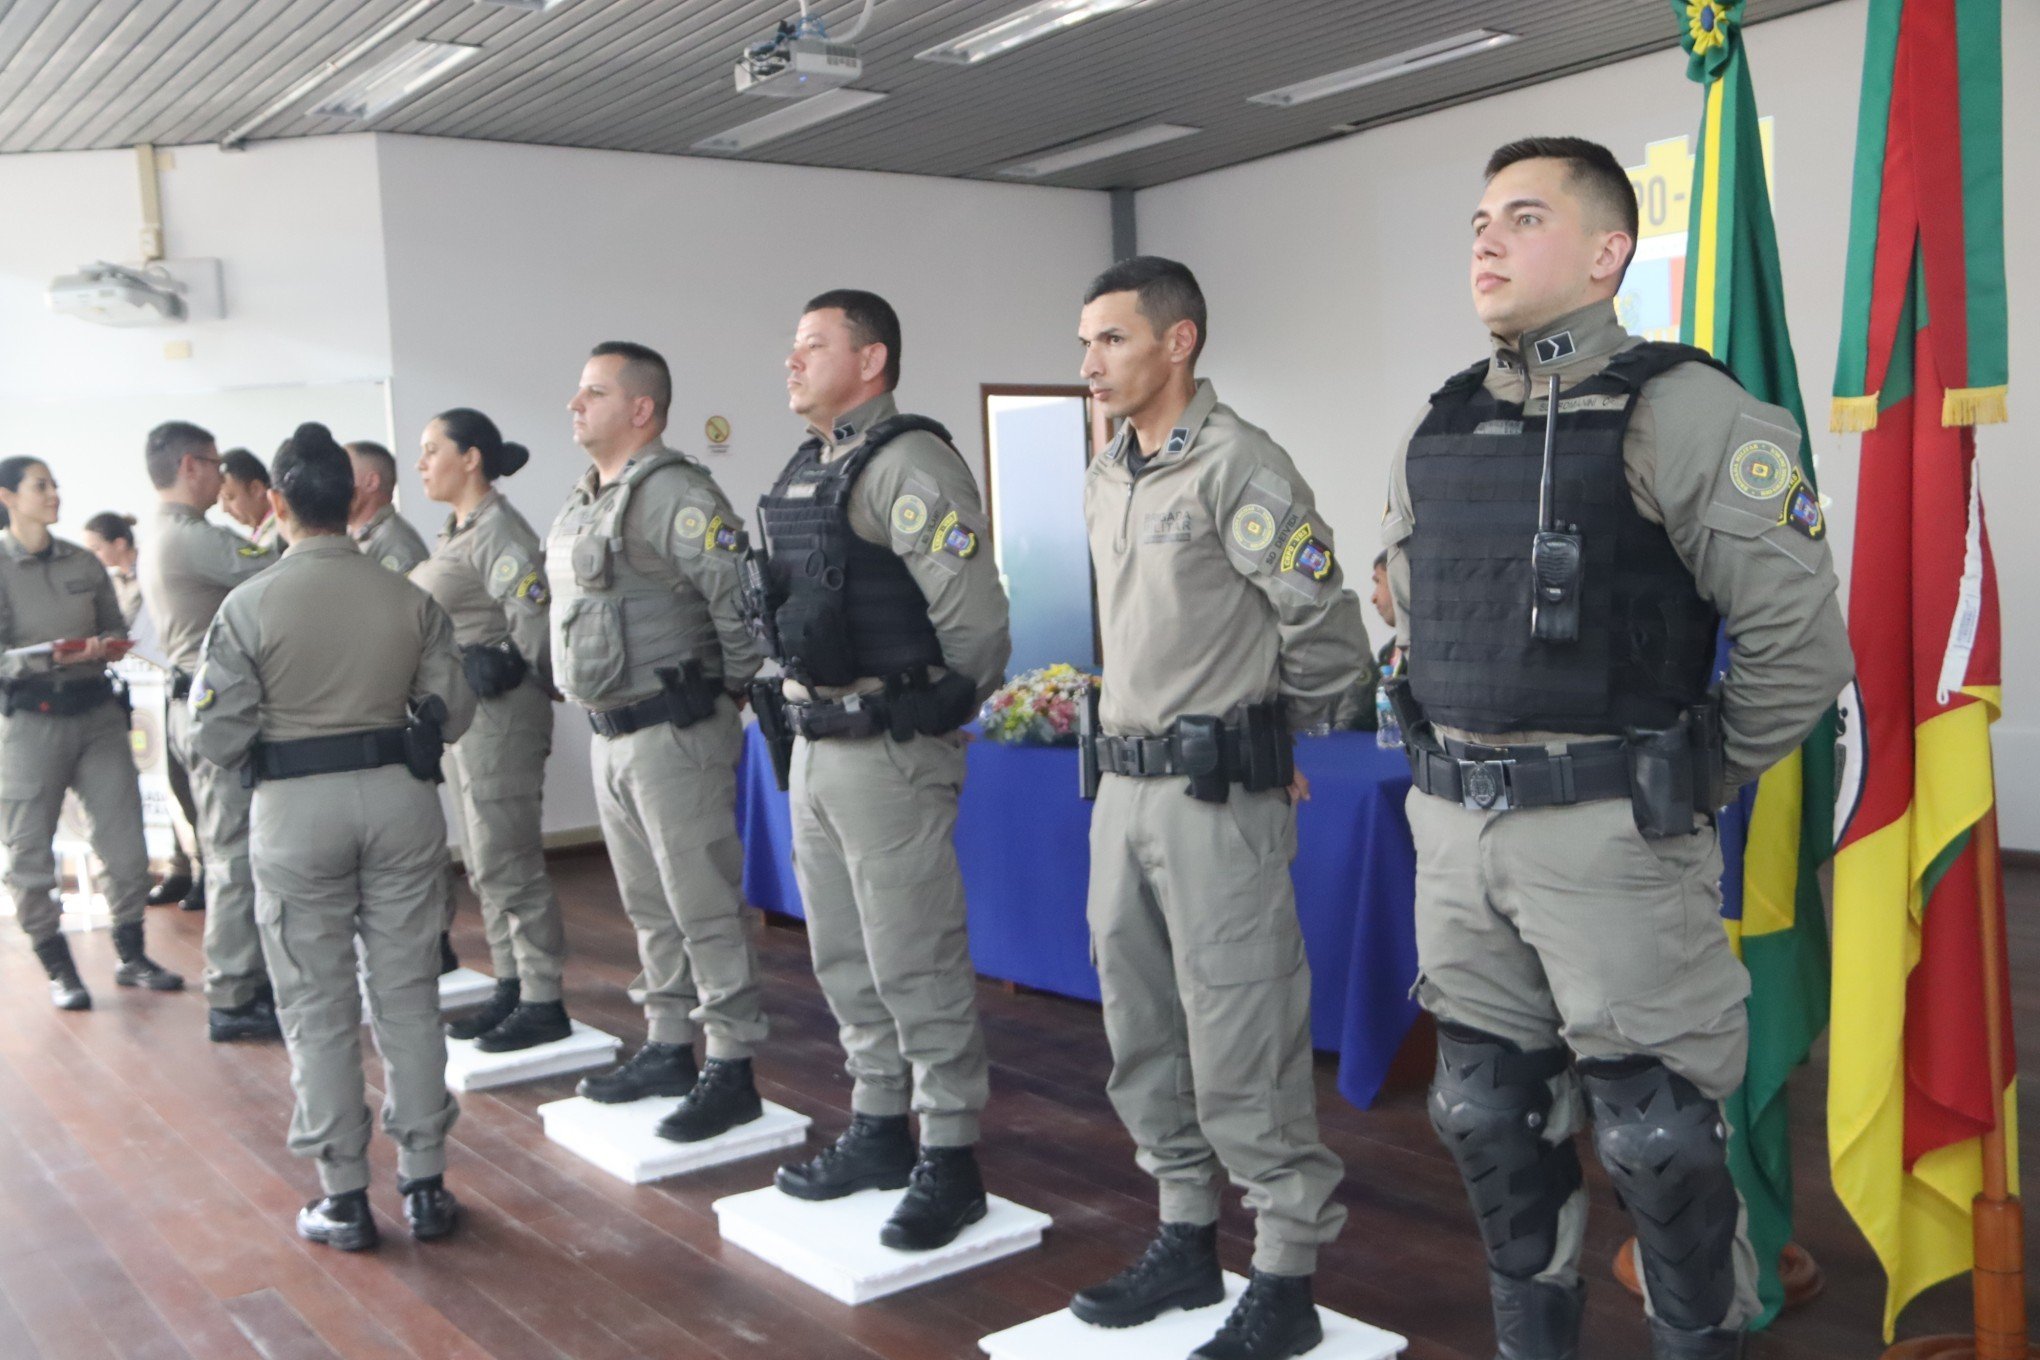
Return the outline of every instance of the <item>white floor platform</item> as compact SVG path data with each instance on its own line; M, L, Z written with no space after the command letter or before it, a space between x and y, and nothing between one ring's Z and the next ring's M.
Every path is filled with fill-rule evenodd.
M638 1185L804 1144L811 1119L768 1101L760 1118L733 1128L718 1137L695 1143L677 1143L657 1136L656 1125L680 1104L678 1097L655 1097L619 1104L603 1104L577 1096L538 1107L547 1137L612 1175Z
M923 1253L898 1251L881 1245L878 1233L905 1191L869 1190L834 1201L812 1202L797 1199L769 1187L715 1201L722 1237L843 1303L858 1304L974 1268L1038 1245L1051 1217L994 1195L989 1198L989 1213L944 1249Z
M1247 1284L1243 1277L1227 1272L1225 1302L1190 1311L1173 1310L1144 1325L1125 1329L1104 1329L1085 1324L1066 1310L987 1336L978 1344L991 1360L1180 1360L1215 1335ZM1308 1353L1307 1360L1388 1360L1408 1347L1405 1338L1319 1307L1317 1311L1324 1330L1324 1341Z
M468 1092L611 1065L616 1061L621 1040L574 1020L571 1033L567 1038L516 1052L489 1054L478 1051L473 1040L447 1040L447 1086L455 1092Z
M494 979L473 969L463 966L438 977L441 1011L455 1010L477 1005L489 999L495 988ZM369 1023L369 1008L365 980L362 980L362 997L363 1023Z

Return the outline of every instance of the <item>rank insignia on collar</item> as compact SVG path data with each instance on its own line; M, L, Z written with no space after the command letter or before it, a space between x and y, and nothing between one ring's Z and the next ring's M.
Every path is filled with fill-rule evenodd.
M831 439L835 442L840 443L848 440L855 436L857 432L856 428L852 423L844 422L835 426L831 433Z
M1187 446L1189 439L1189 430L1185 427L1177 427L1171 431L1162 451L1164 455L1182 453Z
M1576 346L1570 330L1536 340L1534 347L1535 357L1538 363L1551 364L1572 356L1576 351Z

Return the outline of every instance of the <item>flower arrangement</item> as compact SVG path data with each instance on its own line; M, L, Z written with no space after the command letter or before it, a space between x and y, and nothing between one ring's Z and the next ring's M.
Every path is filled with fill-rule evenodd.
M983 705L978 716L983 735L991 741L1017 745L1074 745L1077 740L1082 705L1088 692L1100 684L1099 679L1068 664L1060 663L1019 675L1000 688Z

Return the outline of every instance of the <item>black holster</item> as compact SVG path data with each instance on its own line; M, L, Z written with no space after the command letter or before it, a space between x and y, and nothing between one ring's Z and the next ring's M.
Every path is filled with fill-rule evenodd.
M1289 787L1294 778L1293 745L1280 700L1271 703L1247 706L1238 729L1239 782L1250 792Z
M23 712L62 717L80 715L116 698L125 701L125 686L116 686L111 675L102 674L95 677L58 683L40 676L15 680L0 686L0 715L9 716Z
M777 787L782 791L789 789L792 754L796 736L788 720L781 680L776 679L753 681L749 686L751 704L771 759Z
M1701 703L1686 710L1674 726L1655 731L1632 731L1627 733L1632 809L1640 833L1650 838L1692 834L1701 818L1712 819L1726 800L1720 700L1717 691Z
M705 678L701 662L690 659L678 668L663 668L655 672L663 687L672 725L678 728L686 728L713 716L722 691L720 685Z
M1223 803L1228 801L1230 781L1225 760L1225 728L1222 719L1211 715L1183 715L1176 720L1173 735L1181 772L1188 777L1187 794L1200 801Z
M886 714L890 734L895 741L908 742L918 734L937 736L956 730L969 721L976 708L976 687L968 676L951 670L938 681L929 682L925 667L887 680L885 692Z
M511 692L522 683L528 672L528 665L513 642L506 642L497 645L469 644L459 649L464 676L478 698L489 699Z
M422 781L432 783L443 783L442 760L444 748L444 727L447 711L444 701L437 695L429 695L421 701L414 701L408 706L404 737L405 765L412 775Z
M1100 686L1089 686L1079 708L1079 787L1080 797L1086 801L1095 801L1102 777L1096 742L1100 729L1099 724Z

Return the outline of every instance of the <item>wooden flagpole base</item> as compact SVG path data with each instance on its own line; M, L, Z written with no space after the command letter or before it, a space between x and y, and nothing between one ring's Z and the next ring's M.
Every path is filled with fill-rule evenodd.
M1788 1243L1780 1255L1779 1272L1785 1291L1784 1310L1793 1309L1811 1301L1824 1291L1825 1283L1824 1273L1810 1253L1796 1243ZM1614 1255L1611 1272L1618 1283L1632 1295L1642 1298L1642 1290L1635 1263L1635 1238L1625 1239Z

